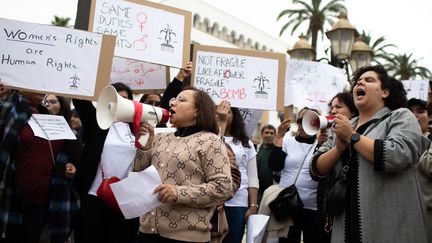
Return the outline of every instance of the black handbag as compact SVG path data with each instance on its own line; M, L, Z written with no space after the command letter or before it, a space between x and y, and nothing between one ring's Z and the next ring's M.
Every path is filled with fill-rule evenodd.
M337 216L340 215L344 212L346 200L347 175L349 170L349 165L347 164L341 169L340 174L336 176L331 185L324 198L324 203L323 207L326 213L333 216Z
M269 203L269 207L274 217L278 221L284 221L288 219L288 217L299 211L304 206L296 188L295 184L283 189L273 201Z
M293 184L287 188L283 189L273 201L269 203L269 208L272 213L272 216L278 221L284 221L288 219L292 215L302 209L304 205L299 195L295 184L298 178L300 172L304 164L304 163L310 152L316 145L315 142L310 148L303 161L297 174Z

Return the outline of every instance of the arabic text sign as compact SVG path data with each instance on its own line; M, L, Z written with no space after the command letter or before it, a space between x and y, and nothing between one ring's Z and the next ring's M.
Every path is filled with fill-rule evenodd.
M194 86L207 92L213 99L216 104L219 104L221 100L228 100L232 106L237 107L267 110L275 110L283 108L283 81L285 66L285 54L270 53L238 49L234 49L199 45L194 47L194 67L192 81Z
M287 61L285 91L285 106L293 105L297 107L302 107L306 106L312 108L318 109L323 112L328 112L328 104L335 94L343 91L344 85L347 83L346 78L342 70L326 64L317 62L288 59Z
M92 2L92 7L89 30L99 33L117 36L115 52L116 56L160 64L168 66L179 67L184 67L189 57L191 26L191 13L187 11L178 9L160 4L144 1L96 0Z
M1 28L0 33L0 77L5 85L18 88L61 94L78 96L90 99L96 97L101 88L108 84L109 72L105 68L110 67L114 48L114 37L103 37L102 35L89 32L53 26L49 26L4 19L0 19ZM108 45L111 40L111 49Z
M114 57L113 62L111 73L111 83L121 82L129 86L132 90L136 91L153 90L165 90L169 81L169 69L165 66L129 59Z

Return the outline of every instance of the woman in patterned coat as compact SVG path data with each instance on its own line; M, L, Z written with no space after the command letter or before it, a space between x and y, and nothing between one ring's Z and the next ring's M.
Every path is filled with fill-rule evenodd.
M154 191L163 204L141 217L138 242L210 242L210 220L216 207L232 195L232 181L229 161L224 143L218 136L218 128L215 116L215 105L209 96L203 91L192 88L186 88L175 98L170 103L171 121L177 128L176 133L155 134L150 124L143 123L140 128L139 134L149 133L150 137L146 145L137 150L135 165L135 170L142 170L152 165L158 170L162 183Z

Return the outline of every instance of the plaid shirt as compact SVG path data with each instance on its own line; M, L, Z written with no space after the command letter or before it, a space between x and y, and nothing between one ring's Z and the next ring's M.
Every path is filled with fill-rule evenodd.
M15 175L15 154L17 146L19 142L19 131L27 122L30 118L32 114L31 110L25 98L17 92L13 92L5 99L0 101L0 137L1 141L0 148L0 222L1 238L4 238L9 225L18 225L22 223L22 203L19 198ZM48 225L51 242L65 242L71 231L71 215L79 210L79 201L77 196L71 189L71 182L64 177L64 170L59 169L64 167L69 158L63 152L59 152L56 157L55 167L50 190L50 200L48 221Z

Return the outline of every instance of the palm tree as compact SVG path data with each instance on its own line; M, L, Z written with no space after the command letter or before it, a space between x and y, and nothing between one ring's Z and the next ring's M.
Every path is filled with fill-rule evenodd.
M361 34L360 35L363 39L366 44L371 48L373 53L372 61L373 63L381 65L381 61L383 60L387 60L389 54L385 49L389 47L397 47L396 45L392 44L385 43L386 40L384 36L380 37L374 41L372 42L372 38L369 32L367 33L363 30Z
M292 0L292 4L298 4L303 7L299 9L286 9L281 12L277 18L278 22L285 14L288 18L288 22L281 28L280 35L282 35L287 28L291 26L291 34L292 36L299 26L308 21L309 21L309 26L307 31L307 35L312 37L312 47L316 51L318 32L324 33L324 26L326 23L333 24L333 20L342 12L347 12L346 7L341 3L345 0L332 0L327 4L322 7L321 8L322 0L312 0L310 4L305 1L297 0Z
M56 15L54 16L54 20L51 21L51 24L57 26L65 27L69 27L69 23L70 19L69 17L60 17Z
M431 71L424 67L417 64L420 59L415 59L411 56L414 54L408 54L400 54L399 55L391 54L385 59L389 62L383 66L393 75L393 77L397 78L401 80L407 80L414 79L417 77L424 79L431 79L432 75Z

